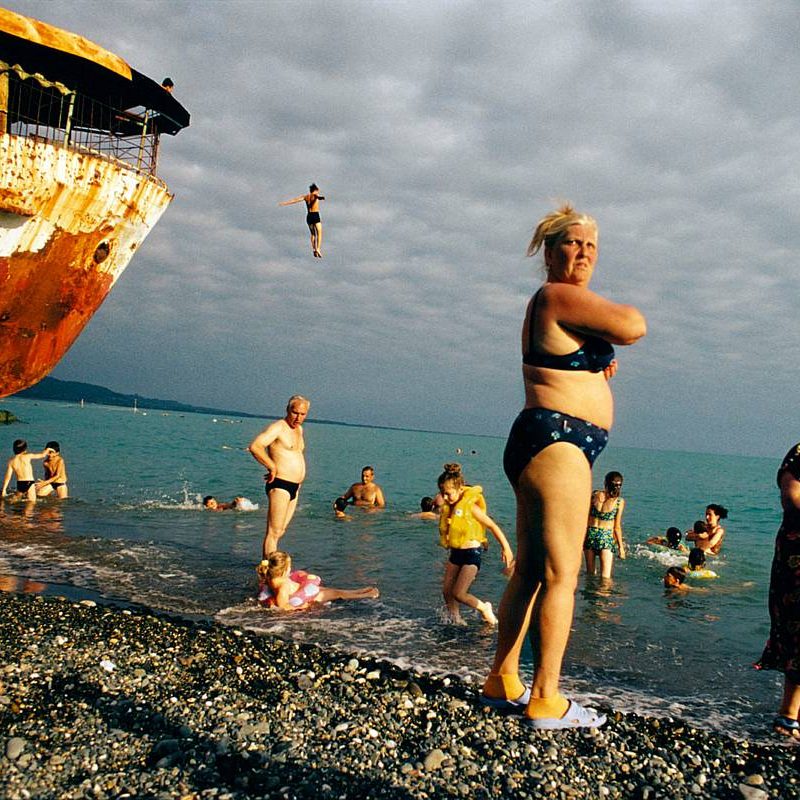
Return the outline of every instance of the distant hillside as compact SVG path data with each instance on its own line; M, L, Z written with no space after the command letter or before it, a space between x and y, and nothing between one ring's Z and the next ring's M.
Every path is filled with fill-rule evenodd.
M46 377L32 387L16 393L14 397L36 400L70 402L78 403L82 400L89 403L133 408L135 400L139 409L165 410L175 412L198 413L220 416L250 418L268 420L277 418L269 415L258 415L237 411L189 405L168 400L149 398L136 394L121 394L102 386L74 381L67 381ZM348 427L438 433L443 432L424 429L414 429L321 419L309 417L308 422L325 425L336 425ZM490 438L499 438L489 434L470 434L476 436Z
M197 406L166 400L144 397L138 394L130 395L118 393L101 386L73 381L66 381L46 377L37 384L14 395L16 397L38 400L50 400L79 403L82 399L87 403L128 407L134 407L134 400L138 408L182 412L188 412L263 419L267 417L261 415L249 414L244 412Z

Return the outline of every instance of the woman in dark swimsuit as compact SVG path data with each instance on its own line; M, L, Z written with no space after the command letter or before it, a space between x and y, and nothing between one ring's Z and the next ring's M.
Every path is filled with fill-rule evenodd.
M607 380L617 371L611 344L631 345L646 333L645 319L636 308L611 302L588 290L597 255L597 222L566 205L539 222L527 252L532 256L543 247L547 280L529 304L522 332L523 370L527 403L512 427L504 456L504 466L517 498L517 565L499 607L499 636L494 664L483 688L483 703L523 713L533 728L597 727L606 718L559 695L561 665L572 621L574 600L591 497L591 465L605 445L613 419L613 400ZM530 624L535 673L529 693L519 678L519 660L524 638Z
M319 201L326 199L319 194L319 189L315 183L312 183L309 188L309 193L286 201L280 202L279 205L284 206L304 201L307 207L307 214L306 221L309 228L311 241L311 246L314 257L322 258L321 252L322 240L322 228L319 210Z

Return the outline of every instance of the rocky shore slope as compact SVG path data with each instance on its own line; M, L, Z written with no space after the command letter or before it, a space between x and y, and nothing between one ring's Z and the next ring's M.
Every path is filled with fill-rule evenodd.
M598 731L537 732L479 706L474 686L405 673L399 669L207 623L197 624L141 611L98 606L90 602L0 593L0 796L4 798L287 798L560 798L702 798L733 799L800 798L799 748L776 744L757 744L692 728L678 720L656 720L609 711L609 723Z

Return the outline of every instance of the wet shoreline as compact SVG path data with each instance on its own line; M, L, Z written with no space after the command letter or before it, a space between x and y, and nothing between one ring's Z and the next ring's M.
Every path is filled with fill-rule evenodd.
M475 687L447 679L415 675L392 666L213 624L81 601L1 592L0 601L0 794L6 798L291 798L430 798L434 797L593 798L800 798L798 747L750 742L693 728L680 720L648 718L606 710L611 719L600 731L535 732L479 706Z

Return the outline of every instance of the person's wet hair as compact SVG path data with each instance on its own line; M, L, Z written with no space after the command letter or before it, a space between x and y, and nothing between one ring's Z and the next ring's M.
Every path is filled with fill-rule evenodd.
M693 525L693 533L707 533L707 523L703 520L697 520Z
M670 567L664 577L664 585L669 588L670 584L668 578L671 578L680 585L684 583L686 578L685 571L679 567Z
M346 510L348 504L346 499L343 497L337 497L333 504L336 511L343 512Z
M210 501L212 501L215 499L214 496L209 495L204 497L203 496L202 504L205 508L209 505Z
M447 463L443 465L443 471L438 480L438 485L441 491L445 485L452 485L457 488L464 486L464 479L462 473L462 468L460 464L456 463Z
M45 444L45 449L51 449L60 454L60 444L56 441L50 441Z
M671 548L676 549L680 543L682 538L682 534L679 528L675 527L669 527L666 532L666 537L668 544Z
M728 515L728 509L718 504L710 504L706 506L706 510L710 510L714 512L720 519L726 519Z
M26 451L28 446L26 440L18 439L13 442L13 450L14 454L18 454L22 453Z
M318 191L319 189L319 187L314 183L312 183L309 187L309 189L311 192Z
M689 566L691 570L696 570L704 567L706 560L705 552L700 548L693 548L690 552L688 558Z
M435 506L433 498L428 496L426 496L421 498L420 503L421 510L424 512L432 512Z

